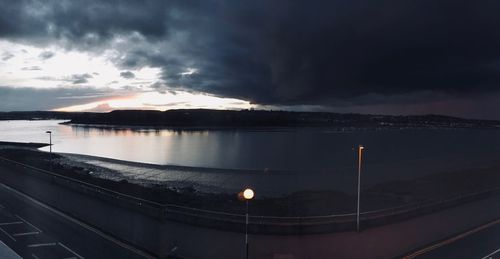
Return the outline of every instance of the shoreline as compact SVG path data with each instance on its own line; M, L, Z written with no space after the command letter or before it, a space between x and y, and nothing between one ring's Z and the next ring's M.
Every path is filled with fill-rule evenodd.
M199 179L192 179L188 181L166 181L162 182L154 181L145 182L121 177L121 174L116 174L113 170L100 168L100 172L95 169L100 167L93 165L87 166L80 162L76 163L61 162L61 159L65 160L64 156L52 153L52 159L49 153L37 150L11 149L0 149L0 156L56 173L66 177L73 178L129 195L156 202L193 207L193 208L223 211L230 213L240 213L244 211L244 203L238 200L237 194L239 190L224 189L209 191L196 183ZM315 216L351 213L353 208L355 197L339 191L327 190L298 190L285 195L273 197L258 195L253 202L253 209L257 214L269 216ZM394 206L401 205L401 200L377 195L370 195L365 198L370 205L365 209L376 209L386 205Z
M237 199L236 194L213 194L199 193L189 189L174 191L165 189L143 188L125 181L113 181L91 177L74 177L79 168L63 168L46 152L21 150L11 150L13 157L17 158L32 154L28 161L18 161L5 159L6 151L0 149L0 160L31 170L31 173L15 175L25 170L9 172L4 180L8 182L18 179L29 178L45 179L45 184L56 186L107 202L112 206L120 206L137 211L146 216L164 220L171 220L193 225L239 232L244 218L244 202ZM279 199L267 199L258 197L252 201L251 233L266 234L288 235L309 233L313 234L350 231L355 227L355 214L351 209L355 197L336 192L301 192ZM397 195L398 190L385 185L394 192L391 197L377 195L373 192L363 192L363 202L362 221L365 229L404 221L454 207L464 206L469 203L500 194L499 187L457 195L427 199L421 197L414 200L403 199ZM346 211L324 211L325 207L338 209L345 205ZM366 206L378 202L381 207L377 210ZM150 198L158 198L158 194L170 200L156 201ZM142 196L132 190L148 193L149 197ZM397 185L406 190L406 186ZM402 194L408 198L412 195ZM39 163L33 165L29 161ZM50 171L46 168L50 165Z
M28 177L43 179L48 184L59 186L65 189L107 202L112 206L122 206L136 211L149 217L162 220L171 220L193 225L232 231L241 231L245 210L245 203L238 199L236 192L218 193L208 193L197 190L190 185L179 188L172 188L172 181L144 186L125 179L112 179L108 177L101 178L89 171L92 167L60 163L61 159L68 159L58 154L52 154L34 149L0 149L0 159L32 170L31 174L15 176L20 171L13 171L4 176L7 182ZM387 225L420 217L432 213L467 204L500 194L500 186L493 184L500 179L496 173L500 166L489 168L442 173L418 178L410 181L391 181L362 189L363 201L361 219L365 228ZM285 235L309 233L313 234L350 231L355 228L355 196L340 192L305 190L291 193L283 197L275 198L257 196L252 202L251 232L261 234L272 234ZM103 175L109 175L112 171L106 171Z
M217 169L209 169L205 171L191 172L192 167L166 166L134 162L84 155L49 153L32 148L22 148L7 146L0 149L0 155L69 177L108 188L120 192L156 202L191 206L200 209L213 209L235 213L241 212L244 208L235 195L249 179L257 177L271 177L265 173L255 174L250 170L245 174L234 173L229 169L222 173ZM443 172L419 177L409 180L390 180L363 188L364 210L375 210L432 200L449 198L451 196L476 192L482 189L499 188L496 184L500 178L495 172L500 168L500 163L490 167ZM315 189L289 189L290 185L281 186L288 192L277 196L266 196L257 187L256 209L261 215L276 216L317 216L335 214L350 213L354 212L355 195L340 191ZM226 181L221 181L222 185L212 182L212 178L230 174L234 175L238 188L231 189ZM292 182L297 181L292 174L274 175L280 179L292 178ZM120 166L133 167L129 172L124 172ZM140 178L149 173L152 177ZM281 187L270 183L271 188ZM30 144L21 144L16 145L30 146ZM303 180L298 182L303 186Z
M326 126L322 125L316 126L245 126L176 126L154 125L142 125L97 123L76 123L69 121L65 121L58 124L74 127L119 130L142 130L155 131L160 130L183 131L230 131L269 132L291 132L313 130L320 130L331 131L337 133L349 133L359 131L376 131L385 130L389 131L408 130L500 130L500 126L490 127L483 126L485 127L478 126L474 127L466 126L459 127L443 126L361 126Z
M51 145L47 143L28 142L16 142L4 141L0 141L0 147L6 147L4 146L10 147L18 147L31 148L36 149L44 147Z
M202 166L190 166L171 164L157 164L124 160L112 158L97 156L73 153L58 152L56 153L73 159L88 159L125 165L145 168L150 169L170 170L189 171L194 171L206 173L216 173L220 174L237 172L243 174L267 174L271 173L273 174L288 175L302 172L305 170L285 170L273 169L269 170L263 169L262 170L256 169L234 168L200 167ZM322 171L317 171L318 173L322 173Z

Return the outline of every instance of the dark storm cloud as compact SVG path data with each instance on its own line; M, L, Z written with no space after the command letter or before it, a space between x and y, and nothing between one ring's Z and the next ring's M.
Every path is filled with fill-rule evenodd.
M500 36L497 29L500 25L496 12L500 6L498 2L460 3L453 1L329 1L312 3L266 1L247 5L225 5L216 7L218 13L207 22L193 27L199 29L192 33L192 43L181 51L189 56L184 62L184 67L192 66L198 68L199 72L185 77L179 73L183 66L166 64L164 78L169 86L186 86L223 95L234 96L252 100L259 103L304 104L328 104L347 99L353 100L368 94L386 95L413 94L422 91L431 91L452 94L462 94L497 91L500 80L499 52Z
M93 78L93 76L87 73L83 74L75 74L68 78L67 81L69 81L73 83L74 84L83 84L88 83L88 79Z
M55 53L50 51L45 51L41 53L40 52L39 57L40 59L45 60L49 59L55 56Z
M120 75L122 77L126 79L130 79L135 78L135 74L133 72L129 71L123 71L125 72L121 72Z
M500 1L409 1L370 1L366 0L342 1L269 1L265 0L247 1L58 1L0 1L0 36L37 44L47 44L54 41L67 47L96 51L112 43L114 39L125 39L130 42L116 49L121 53L112 60L124 70L149 66L162 68L162 81L152 85L156 90L182 89L244 99L263 104L284 104L288 105L311 104L335 105L339 103L364 103L394 101L390 96L407 96L401 99L411 101L422 92L438 93L446 97L475 93L487 93L499 91L500 75L500 20L497 13L500 8ZM191 69L197 69L192 73L185 73Z
M157 37L164 35L167 30L166 23L168 11L167 7L168 3L162 0L152 1L126 0L122 1L115 0L111 1L84 1L50 0L46 1L26 0L13 1L3 0L0 3L0 36L29 41L36 44L49 44L54 40L64 40L78 45L89 46L99 43L113 37L115 33L128 33L136 31L146 36Z
M5 53L2 53L1 57L2 61L6 61L14 57L16 55L11 54L13 53L7 52L3 52Z

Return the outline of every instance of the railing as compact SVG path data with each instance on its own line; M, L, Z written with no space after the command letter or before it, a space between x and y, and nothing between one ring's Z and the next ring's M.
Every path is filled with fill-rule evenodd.
M164 204L147 200L115 191L35 167L6 158L0 157L4 161L43 173L52 182L96 198L124 207L129 208L162 220L173 220L185 223L236 231L244 231L245 215L241 214L201 209L171 204ZM356 213L315 216L291 217L249 215L249 231L254 233L279 234L314 233L354 230L356 226ZM500 188L492 188L476 192L456 195L444 199L432 200L376 210L361 212L361 227L367 227L387 224L436 211L486 197L490 195L500 193Z

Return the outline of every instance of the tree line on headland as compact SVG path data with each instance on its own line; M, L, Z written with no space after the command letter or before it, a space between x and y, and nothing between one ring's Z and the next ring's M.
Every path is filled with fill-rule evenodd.
M238 111L228 110L186 109L179 110L156 111L150 110L117 110L107 113L67 112L38 111L32 112L6 112L0 113L0 120L29 119L58 119L67 120L72 124L114 125L127 126L176 127L351 127L384 128L500 128L500 121L467 119L440 115L418 115L402 116L358 114L345 114L325 112L303 112L281 111L249 110L242 110Z

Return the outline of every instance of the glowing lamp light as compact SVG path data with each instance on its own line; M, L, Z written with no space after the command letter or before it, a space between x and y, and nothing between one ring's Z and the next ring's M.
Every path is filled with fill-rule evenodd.
M243 193L243 197L245 200L249 200L253 199L254 195L254 191L252 189L248 188L244 190Z

